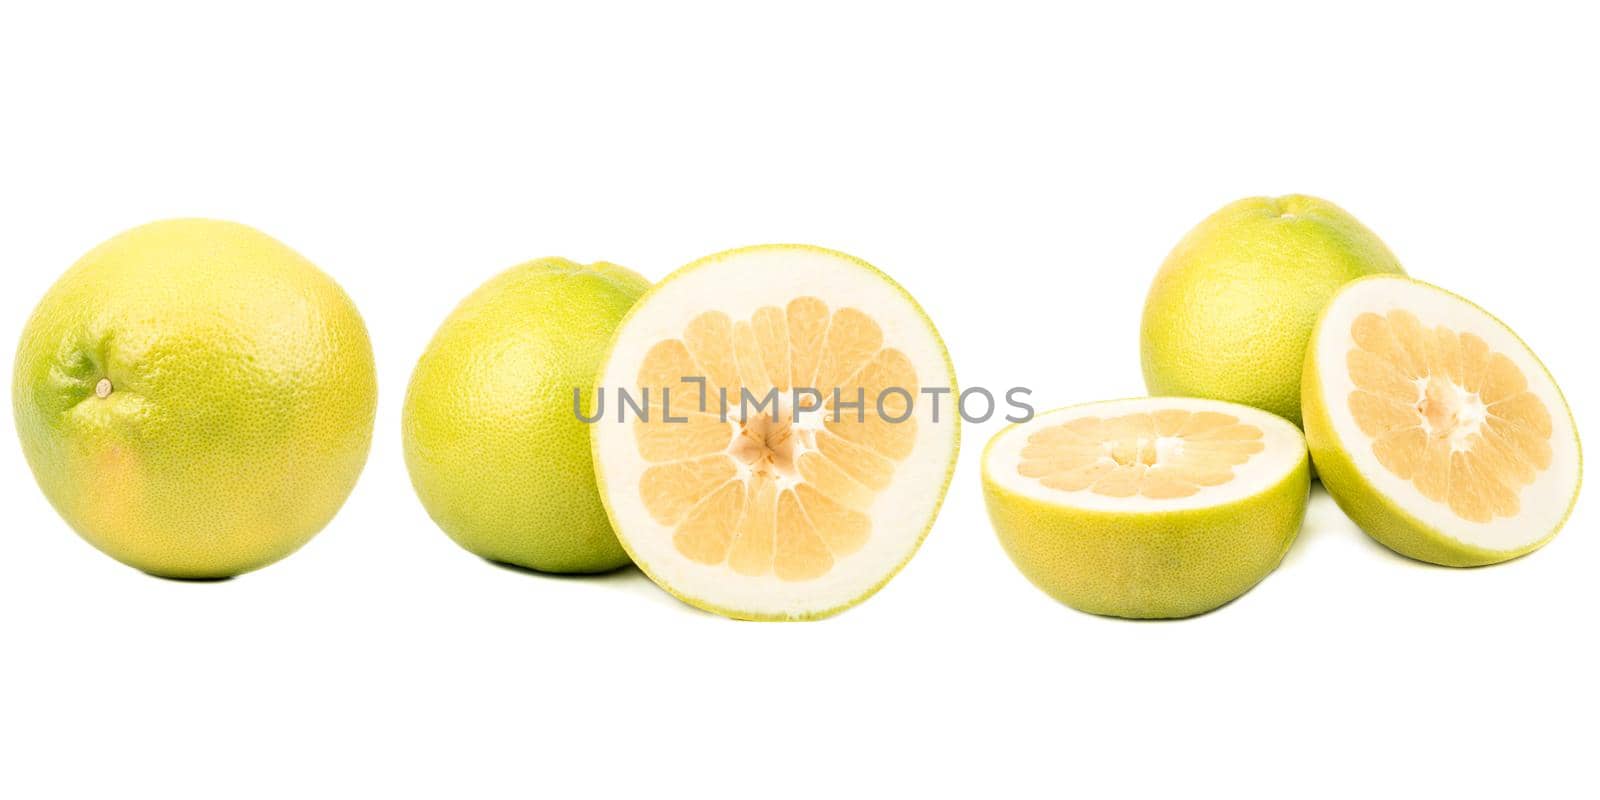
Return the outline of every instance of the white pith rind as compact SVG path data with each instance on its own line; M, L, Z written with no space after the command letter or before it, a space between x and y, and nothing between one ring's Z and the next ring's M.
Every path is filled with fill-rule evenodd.
M872 519L872 533L861 550L838 558L830 571L814 580L786 581L773 576L741 576L725 564L705 565L686 558L673 545L674 526L657 524L641 501L638 486L644 470L651 466L637 451L631 421L618 425L614 397L608 399L606 420L595 423L596 463L618 535L641 566L672 590L707 605L760 616L802 616L849 605L880 585L909 557L936 513L955 451L958 427L951 397L941 397L935 424L932 405L919 396L914 406L918 435L909 456L896 464L891 483L875 497L867 513ZM688 321L707 311L722 311L735 320L747 320L761 306L784 307L797 296L817 297L833 311L851 306L871 315L883 331L883 347L900 349L911 360L922 387L954 387L944 350L929 322L906 295L880 275L844 256L822 250L775 247L734 251L713 258L662 283L633 312L618 331L600 383L610 395L617 387L635 388L638 368L648 348L665 339L682 337Z
M1148 513L1211 507L1227 504L1255 495L1281 482L1304 459L1305 442L1298 428L1282 418L1256 408L1206 399L1174 397L1152 397L1106 401L1052 410L1000 433L988 449L983 468L986 476L1004 490L1045 503L1072 508L1117 513ZM1021 475L1018 470L1022 450L1034 432L1084 417L1106 417L1171 409L1189 411L1212 411L1231 415L1262 430L1264 449L1233 469L1234 479L1224 484L1200 488L1194 495L1179 498L1113 497L1086 490L1066 491L1045 486L1039 479Z
M1578 447L1569 412L1556 385L1532 353L1507 328L1475 306L1434 287L1404 279L1369 279L1352 285L1337 296L1324 313L1314 355L1324 401L1338 445L1375 489L1432 530L1460 542L1492 551L1513 551L1544 539L1565 517L1579 478ZM1379 462L1372 449L1372 438L1363 433L1351 412L1348 397L1355 387L1347 366L1347 354L1355 345L1350 326L1361 313L1384 315L1397 309L1409 311L1428 329L1443 325L1459 333L1472 333L1483 339L1489 348L1510 358L1525 376L1529 389L1544 402L1552 421L1550 468L1539 473L1533 482L1517 491L1521 511L1517 516L1496 518L1484 523L1469 521L1452 512L1447 503L1429 499L1409 480L1400 478Z

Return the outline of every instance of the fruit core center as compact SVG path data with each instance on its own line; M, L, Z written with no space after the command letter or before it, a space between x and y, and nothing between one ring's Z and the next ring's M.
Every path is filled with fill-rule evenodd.
M1417 403L1417 409L1422 417L1424 430L1429 436L1449 441L1454 450L1471 449L1471 437L1475 435L1487 416L1487 408L1477 393L1468 391L1450 381L1435 376L1419 380L1421 397Z
M104 399L110 396L113 392L114 388L109 378L102 377L95 385L95 395L99 398Z
M730 453L751 468L753 473L770 477L794 478L798 475L796 460L800 452L799 443L802 431L783 415L755 414L741 423L739 433L730 447Z
M1141 437L1104 443L1106 453L1118 466L1127 467L1138 465L1149 467L1173 460L1182 447L1182 439L1175 437Z

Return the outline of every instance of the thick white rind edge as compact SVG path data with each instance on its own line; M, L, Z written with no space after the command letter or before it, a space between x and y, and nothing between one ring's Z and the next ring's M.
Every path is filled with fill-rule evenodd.
M847 607L881 586L912 554L937 513L957 449L959 426L951 397L943 397L934 423L932 404L919 401L915 411L919 433L911 454L897 465L891 485L877 495L867 513L873 517L873 532L863 549L840 559L829 573L812 581L783 581L773 576L745 577L721 565L703 565L683 557L671 543L672 528L656 523L638 498L639 479L648 466L636 449L631 422L617 425L614 405L609 406L607 420L595 424L593 435L596 465L615 530L635 560L656 582L697 605L757 618L801 618ZM617 332L599 384L611 392L617 386L635 387L637 367L647 348L664 339L681 337L685 325L700 313L719 309L735 320L747 320L762 305L782 307L797 296L816 296L834 310L852 305L871 315L883 329L885 347L895 347L909 356L923 386L956 386L945 351L930 322L904 291L880 273L847 256L815 247L771 246L730 251L699 261L663 281L630 313Z
M983 474L998 487L1031 500L1069 508L1117 513L1147 513L1205 508L1232 503L1277 485L1305 459L1305 441L1298 428L1281 417L1253 407L1207 399L1176 397L1147 397L1094 402L1041 413L1028 422L1017 424L998 433L984 455ZM1194 495L1181 498L1110 497L1089 491L1064 491L1047 487L1036 479L1021 475L1016 469L1029 437L1039 430L1088 416L1104 417L1171 409L1225 413L1263 430L1265 449L1234 469L1235 479L1223 485L1203 488Z
M1513 552L1545 539L1565 520L1580 479L1580 450L1570 414L1557 385L1530 349L1507 327L1476 306L1441 289L1408 278L1370 277L1350 284L1336 296L1324 312L1313 353L1326 409L1337 444L1373 488L1428 528L1452 540L1491 551ZM1481 524L1460 518L1443 503L1426 498L1410 480L1401 479L1377 461L1370 438L1361 432L1350 410L1347 398L1355 388L1346 365L1348 351L1355 346L1349 330L1356 317L1365 311L1383 315L1395 309L1409 310L1428 328L1443 325L1459 333L1471 332L1484 340L1491 350L1510 356L1527 379L1530 390L1544 400L1552 421L1552 465L1518 493L1522 513Z

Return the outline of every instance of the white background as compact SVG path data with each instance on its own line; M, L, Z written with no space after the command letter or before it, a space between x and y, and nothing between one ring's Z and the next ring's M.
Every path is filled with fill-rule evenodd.
M633 570L595 579L543 577L495 568L455 548L415 502L401 459L398 410L411 367L440 320L475 286L508 265L545 254L624 263L654 278L715 249L772 241L815 242L863 256L903 282L939 324L965 385L1031 386L1041 407L1141 393L1137 322L1146 285L1173 242L1214 208L1244 195L1308 192L1337 201L1382 235L1412 273L1482 302L1527 339L1563 385L1584 433L1595 423L1595 222L1600 213L1595 18L1538 4L1405 10L1394 4L1141 5L1095 12L991 2L964 6L805 3L692 6L682 3L477 10L456 2L428 11L271 3L256 11L35 3L0 10L0 330L13 341L40 295L81 253L120 230L161 217L203 215L249 222L300 250L339 280L366 315L382 386L375 445L358 489L328 529L288 561L224 584L154 580L107 559L74 536L38 492L9 430L0 452L0 795L11 797L664 795L891 796L928 789L959 794L1595 796L1597 555L1592 501L1538 554L1498 567L1459 571L1408 562L1366 539L1318 489L1302 534L1279 571L1238 602L1197 620L1148 624L1093 618L1052 602L1015 572L992 535L980 500L977 455L998 424L970 426L948 502L919 557L877 597L831 621L800 625L738 624L681 606Z

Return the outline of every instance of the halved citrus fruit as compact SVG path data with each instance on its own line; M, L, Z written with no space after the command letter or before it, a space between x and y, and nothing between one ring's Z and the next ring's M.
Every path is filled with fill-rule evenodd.
M933 522L955 463L959 431L953 371L941 339L915 300L887 276L854 257L812 246L772 245L723 252L681 268L641 298L620 325L597 382L601 393L588 409L603 414L592 426L594 461L604 503L621 542L641 569L666 590L693 605L735 618L796 619L830 616L872 594L909 560Z
M1246 592L1275 568L1295 538L1304 515L1309 491L1309 460L1300 430L1282 418L1249 406L1192 398L1158 397L1108 401L1057 409L1004 429L991 440L982 459L982 478L989 514L1002 544L1022 573L1045 592L1074 608L1097 614L1138 618L1182 618L1214 609Z
M1454 567L1498 563L1535 550L1557 533L1575 503L1581 478L1581 454L1576 428L1563 395L1542 363L1509 328L1479 307L1440 288L1399 276L1375 276L1352 282L1335 295L1319 319L1305 365L1302 388L1307 438L1321 481L1348 516L1377 541L1412 558Z

